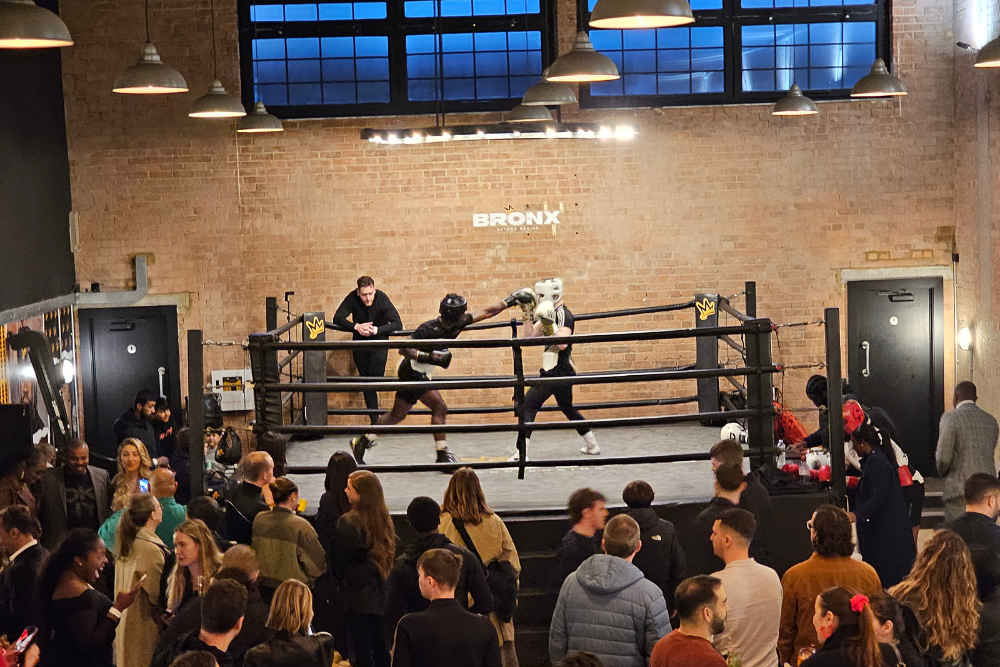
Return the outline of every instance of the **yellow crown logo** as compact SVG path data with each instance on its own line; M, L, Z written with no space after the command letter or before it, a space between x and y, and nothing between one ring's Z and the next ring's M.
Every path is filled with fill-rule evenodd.
M307 321L305 322L308 332L310 340L314 340L325 331L325 321L315 316L311 321Z
M706 321L711 316L716 315L716 306L715 302L710 300L706 297L699 303L695 304L701 321Z

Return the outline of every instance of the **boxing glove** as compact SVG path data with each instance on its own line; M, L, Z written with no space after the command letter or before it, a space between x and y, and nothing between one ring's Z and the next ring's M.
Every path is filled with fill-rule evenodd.
M531 319L534 310L537 305L537 296L533 290L529 288L524 288L516 291L502 301L509 308L516 304L520 306L523 315L523 319L527 320Z
M542 324L542 331L544 336L554 336L558 330L556 311L551 302L547 301L538 305L534 313L535 319L540 320Z
M417 354L417 362L438 366L447 369L450 365L452 358L452 353L448 350L437 350L428 352L421 351Z

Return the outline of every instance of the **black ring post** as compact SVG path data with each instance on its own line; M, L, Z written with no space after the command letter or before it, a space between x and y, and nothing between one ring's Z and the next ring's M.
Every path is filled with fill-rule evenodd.
M718 294L695 294L695 329L718 328L718 308L720 299ZM718 412L720 403L718 377L707 377L697 379L697 388L699 411L703 413ZM718 341L716 337L699 337L696 342L696 369L717 369L719 365ZM709 425L708 421L703 424Z
M831 471L833 492L837 502L842 507L846 507L846 479L844 449L843 411L840 329L839 308L828 308L824 310L828 395L828 425L831 461Z
M753 410L755 414L748 418L748 444L751 454L750 461L752 470L765 463L773 463L773 454L767 453L774 448L774 434L772 401L773 393L773 380L771 372L767 369L771 367L771 322L767 319L757 319L750 323L754 330L747 338L747 367L756 371L747 375L746 381L748 409Z
M745 303L746 315L752 318L757 318L757 312L756 281L747 281L745 284Z
M187 330L188 356L188 383L189 387L188 422L190 437L191 490L192 496L204 495L205 469L204 456L204 393L203 330Z
M266 331L272 331L278 327L277 320L278 312L277 297L266 297L266 304L265 308L266 312Z
M517 346L512 346L513 366L516 382L513 399L519 428L517 435L516 446L519 453L518 470L518 479L524 479L526 467L527 454L526 449L526 439L524 429L524 414L523 410L525 394L524 387L524 375L522 349ZM512 338L517 338L517 319L511 318Z

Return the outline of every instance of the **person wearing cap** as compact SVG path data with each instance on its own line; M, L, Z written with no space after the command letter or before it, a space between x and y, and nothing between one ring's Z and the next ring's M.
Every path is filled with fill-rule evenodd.
M909 514L900 481L900 476L890 439L878 431L856 401L849 400L844 403L844 430L851 440L851 446L860 458L861 477L857 490L857 497L850 516L857 526L858 542L862 558L876 570L883 586L888 587L900 582L908 574L916 556L916 546L910 526Z

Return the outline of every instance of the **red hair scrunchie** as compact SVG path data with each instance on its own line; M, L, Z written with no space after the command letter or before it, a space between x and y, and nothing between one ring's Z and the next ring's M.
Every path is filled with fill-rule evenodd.
M860 614L864 609L865 605L869 604L869 598L861 593L851 598L850 603L851 610L856 614Z

